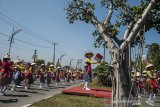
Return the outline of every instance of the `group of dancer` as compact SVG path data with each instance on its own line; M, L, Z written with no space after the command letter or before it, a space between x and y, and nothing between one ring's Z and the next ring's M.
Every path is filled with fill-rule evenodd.
M16 88L16 87L24 83L25 87L25 89L29 89L36 79L40 79L40 83L39 88L43 88L44 84L46 84L48 88L49 87L51 83L51 81L55 81L55 85L58 85L61 81L66 82L72 82L72 81L81 79L81 80L85 79L86 81L83 88L85 90L90 90L88 87L88 83L93 81L92 80L92 71L91 65L101 63L96 61L91 61L91 58L95 55L91 52L86 52L85 55L86 58L85 63L84 70L79 70L79 71L68 69L63 69L59 66L55 68L53 64L48 65L47 67L44 63L39 66L38 67L36 63L25 62L21 60L17 60L16 62L11 61L11 59L9 55L4 56L2 60L0 58L0 95L5 95L5 92L7 88L11 83L13 80L14 84L11 89L13 92ZM154 65L150 63L149 62L142 73L141 71L136 68L132 70L131 75L132 85L135 85L137 89L137 94L138 96L141 91L149 93L149 97L146 103L153 103L157 93L159 91L160 79L160 71L154 69Z
M155 98L156 98L156 94L157 94L159 90L160 80L160 71L154 69L154 65L150 63L149 62L146 66L144 71L142 72L139 71L141 70L135 69L133 70L131 74L132 78L132 82L134 86L135 85L137 87L137 91L138 97L142 97L140 95L140 93L147 93L149 94L149 98L147 99L146 103L152 104L152 106Z
M13 85L11 89L13 91L15 91L18 86L21 86L21 84L24 84L24 88L26 89L30 89L32 84L34 83L34 81L39 79L40 83L39 88L43 88L45 83L47 87L50 87L50 85L52 82L56 84L54 85L58 85L63 82L64 85L67 82L71 82L76 80L83 79L83 74L82 70L76 70L66 69L62 69L62 67L58 66L54 68L54 66L55 65L51 64L48 66L47 67L44 63L39 66L38 67L36 63L25 62L22 60L18 60L15 62L11 61L11 59L9 55L5 55L2 60L0 58L0 95L5 95L5 92L7 88L12 82L13 80Z

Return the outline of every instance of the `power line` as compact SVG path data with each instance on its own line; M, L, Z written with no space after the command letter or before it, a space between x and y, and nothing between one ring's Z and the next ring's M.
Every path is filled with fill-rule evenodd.
M10 26L14 27L19 28L19 27L12 23L1 17L0 16L0 20Z
M60 45L61 49L62 50L66 53L68 54L66 55L72 58L74 57L70 54L69 53L68 51L64 49L64 48L60 43L59 47Z
M47 47L34 44L23 41L24 40L14 39L16 40L23 43L34 46L43 48L47 48L52 49L52 47ZM10 37L11 36L5 35L7 34L0 33L2 35L6 37Z
M23 31L21 31L33 37L46 42L52 42L47 40L37 37L39 36L34 36L36 35L32 33L34 32L30 30L31 31L27 30L26 31L26 26L25 29L24 29L25 28L21 26L21 27L20 27L15 24L14 23L7 20L1 17L0 16L0 20L5 23L9 25L10 26L18 28L21 28L22 27L23 28Z
M23 49L16 46L11 47L15 49L16 49L30 53L28 50ZM7 44L0 42L0 44L5 46L9 46L9 44Z
M40 40L44 41L48 43L49 41L51 43L55 41L49 40L43 37L39 34L33 31L21 24L12 19L0 12L0 16L1 14L0 19L1 21L9 25L10 26L18 28L23 28L22 32L23 32ZM26 44L39 47L44 48L52 48L50 47L46 47L38 45L37 45L23 41L22 40L14 39L16 40ZM69 54L68 53L63 47L63 46L60 45L61 49L65 51L67 54L68 55L72 58L73 58L73 56Z
M0 12L0 15L8 19L8 20L4 19L4 18L0 17L1 19L3 19L3 20L0 21L3 21L5 23L11 26L14 27L16 26L16 27L20 27L23 28L23 32L26 33L40 40L42 40L42 41L46 41L46 42L54 42L54 41L44 38L43 36L40 35L41 35L31 30L23 25L17 22ZM8 20L10 20L9 22ZM5 20L5 21L4 21ZM18 26L17 26L18 25Z
M0 17L1 19L0 20L9 25L13 27L15 27L19 28L19 26L24 29L21 31L36 38L40 40L44 41L48 43L48 42L53 43L53 42L57 43L55 41L49 40L45 38L44 38L39 34L35 32L34 32L28 28L21 24L10 18L1 12L0 11L0 15L8 19L9 20L3 19L5 18ZM74 57L72 55L68 54L68 52L64 49L62 45L60 45L61 49L63 49L70 57ZM34 46L36 45L28 43L26 43ZM42 46L41 46L39 47L44 47ZM44 48L46 48L45 46Z

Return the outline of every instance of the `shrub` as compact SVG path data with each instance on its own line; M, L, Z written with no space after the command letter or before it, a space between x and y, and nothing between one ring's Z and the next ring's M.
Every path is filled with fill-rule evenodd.
M99 65L93 70L94 76L96 76L100 82L104 85L109 86L111 86L112 82L111 81L111 72L112 70L108 63L104 62L103 62Z

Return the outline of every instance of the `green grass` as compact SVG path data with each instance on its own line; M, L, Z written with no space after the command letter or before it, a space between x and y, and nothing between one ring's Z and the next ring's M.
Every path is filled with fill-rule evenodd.
M83 96L69 95L63 94L59 94L55 96L46 100L39 102L36 103L31 106L32 107L106 107L105 100L106 99L100 98L89 97Z
M31 106L29 107L110 107L110 105L108 105L105 103L107 100L108 99L101 98L97 98L85 96L70 95L66 94L59 94L57 95L56 95L46 100L35 103ZM89 84L89 88L96 88L107 89L111 89L111 87L108 87L104 86L100 83L99 83L97 79L95 78L92 83Z

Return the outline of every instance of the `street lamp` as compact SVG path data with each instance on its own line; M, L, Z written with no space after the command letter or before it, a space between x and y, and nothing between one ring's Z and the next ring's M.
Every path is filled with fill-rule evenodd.
M64 57L66 55L64 54L60 56L60 64L61 66L62 57Z
M76 66L77 69L81 69L82 63L82 59L78 59Z
M74 59L71 59L70 62L70 67L71 69L71 64Z

